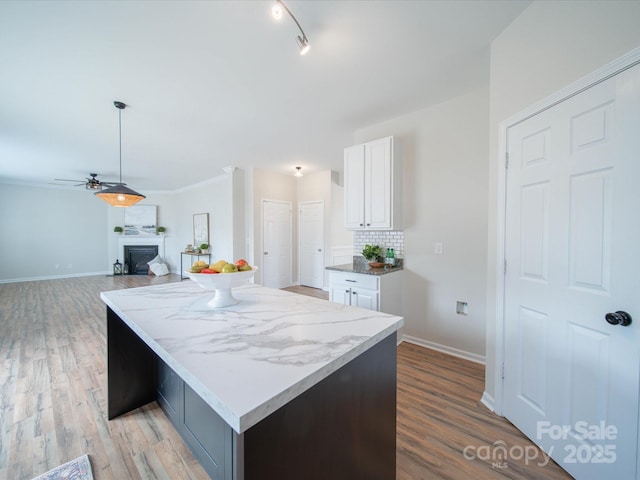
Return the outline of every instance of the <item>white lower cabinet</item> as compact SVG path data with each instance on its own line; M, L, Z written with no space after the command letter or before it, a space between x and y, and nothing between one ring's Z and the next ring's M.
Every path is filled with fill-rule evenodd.
M334 271L330 271L329 289L330 301L343 304L397 315L401 315L402 270L381 275L375 275Z

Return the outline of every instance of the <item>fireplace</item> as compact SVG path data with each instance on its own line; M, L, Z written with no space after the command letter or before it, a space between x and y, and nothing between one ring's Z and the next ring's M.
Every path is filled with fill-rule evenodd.
M124 253L125 271L128 267L128 273L131 275L148 275L148 262L158 255L158 245L124 245Z
M128 253L125 255L125 247L155 247L157 252L161 257L165 258L165 236L155 235L117 235L117 249L113 254L114 258L120 259L123 264L126 262L129 268L131 265ZM140 274L148 274L146 262L144 262L144 272L140 272ZM151 260L156 255L152 255L147 261Z

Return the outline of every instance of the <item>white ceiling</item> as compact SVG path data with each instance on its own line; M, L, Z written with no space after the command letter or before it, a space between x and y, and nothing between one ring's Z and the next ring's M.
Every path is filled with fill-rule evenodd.
M292 174L296 165L303 165L303 171L341 170L343 148L350 143L355 129L444 101L488 80L488 45L530 2L508 0L434 1L285 1L309 37L311 51L300 57L295 39L299 32L290 17L277 22L270 17L271 1L5 1L0 1L0 182L46 185L55 178L80 179L96 171L102 180L118 180L118 113L112 102L119 99L130 106L122 112L122 146L123 180L139 192L175 190L220 175L224 166L257 167Z

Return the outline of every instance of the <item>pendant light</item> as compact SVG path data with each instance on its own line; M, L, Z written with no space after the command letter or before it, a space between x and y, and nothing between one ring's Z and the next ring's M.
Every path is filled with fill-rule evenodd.
M129 188L122 181L122 140L121 115L122 111L127 105L119 101L114 101L114 105L118 109L119 123L119 147L120 173L119 182L113 186L96 193L94 194L106 202L115 207L129 207L146 198L144 195L140 194Z

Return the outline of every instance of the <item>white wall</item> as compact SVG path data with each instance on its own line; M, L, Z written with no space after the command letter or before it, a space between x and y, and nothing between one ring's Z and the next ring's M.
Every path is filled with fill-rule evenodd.
M209 242L212 262L216 260L223 259L230 262L234 261L233 227L233 208L231 207L233 195L233 180L231 174L225 174L207 181L179 191L174 194L175 222L176 254L183 250L187 244L193 244L193 214L209 213ZM174 271L180 270L177 262L177 267Z
M492 43L490 69L490 170L488 226L489 230L487 263L488 267L487 287L487 361L485 394L492 399L495 391L495 354L496 276L497 272L496 237L498 216L496 192L499 166L502 162L498 157L498 126L499 122L535 103L640 45L640 2L596 1L536 1L528 8Z
M471 92L438 105L359 130L355 134L355 144L393 134L401 140L403 153L403 193L405 292L403 301L404 333L414 341L480 361L484 359L486 311L486 260L488 164L488 84ZM456 300L468 302L468 316L456 315ZM434 255L435 242L443 242L444 255Z
M123 226L125 209L111 207L84 189L70 190L0 184L0 216L3 232L0 238L0 282L111 273L114 261L118 258L118 237L112 232L115 225ZM231 207L234 196L242 195L244 177L236 170L188 188L171 193L145 193L147 198L138 205L157 205L158 224L167 227L165 242L165 258L172 272L177 273L180 268L180 253L186 245L193 243L193 215L197 213L209 213L212 259L233 259L244 250L243 246L234 244L234 233L244 235L244 205L240 201L237 210ZM191 257L184 257L185 266L189 265Z
M102 273L107 270L107 217L108 205L85 190L69 190L50 188L37 188L4 184L0 184L0 282L18 279L32 279L81 275L87 272Z

